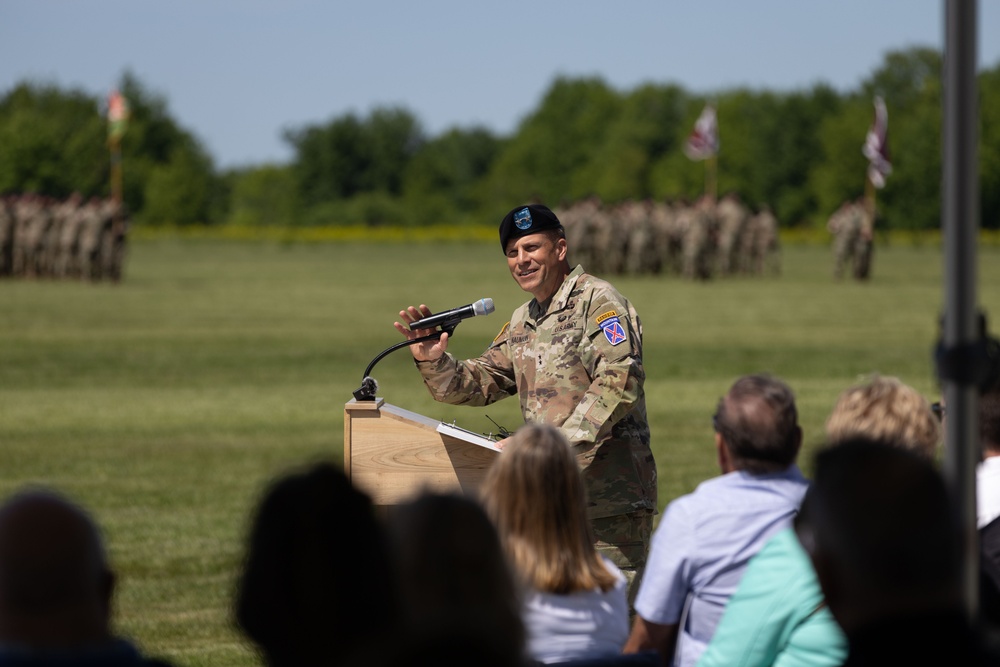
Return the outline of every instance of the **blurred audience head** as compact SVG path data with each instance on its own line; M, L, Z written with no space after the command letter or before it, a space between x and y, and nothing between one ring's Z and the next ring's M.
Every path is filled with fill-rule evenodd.
M594 541L586 511L587 497L577 462L565 437L555 427L529 423L505 441L504 452L490 468L481 490L486 511L497 527L502 542L515 570L527 586L542 592L564 594L597 589L608 590L614 586L615 578L603 564L593 545Z
M750 375L739 378L719 402L713 420L722 471L741 470L756 474L782 471L795 462L801 443L802 433L797 421L797 410L793 393L784 382L766 375Z
M925 454L874 438L855 438L825 449L817 455L814 479L795 525L799 538L811 558L831 612L848 635L867 625L906 614L952 611L960 608L960 534L943 479Z
M381 641L397 625L398 605L385 535L376 518L370 498L353 487L342 471L332 464L322 463L277 479L262 497L251 527L244 566L235 597L235 614L238 627L256 644L269 666L343 664Z
M389 526L399 579L406 639L397 662L410 661L409 656L419 653L430 663L449 664L459 656L468 664L480 664L515 665L522 660L525 634L520 615L520 598L494 527L479 504L464 496L426 492L408 503L395 507L391 513Z
M979 396L979 432L982 449L985 457L1000 456L1000 388Z
M31 489L15 494L0 507L0 644L42 649L72 649L100 644L110 639L110 620L114 578L108 566L98 527L84 510L60 495L45 489Z
M870 379L847 389L839 397L826 423L826 437L829 445L856 438L865 438L884 441L912 450L928 458L934 458L941 439L940 424L927 400L917 391L894 377L875 375Z

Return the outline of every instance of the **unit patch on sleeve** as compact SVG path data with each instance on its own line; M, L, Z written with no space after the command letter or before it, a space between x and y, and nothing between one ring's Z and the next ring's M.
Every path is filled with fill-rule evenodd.
M615 346L627 340L625 330L616 315L606 318L602 315L598 318L598 322L605 336L611 345Z

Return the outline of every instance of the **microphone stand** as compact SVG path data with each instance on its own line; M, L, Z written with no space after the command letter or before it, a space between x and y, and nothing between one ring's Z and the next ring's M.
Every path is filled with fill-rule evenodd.
M364 373L361 386L352 393L357 401L371 401L375 400L378 387L376 380L370 376L371 371L378 362L393 351L416 344L432 340L438 340L445 333L452 335L460 320L442 323L440 330L433 333L410 340L403 341L393 345L379 353L369 364Z

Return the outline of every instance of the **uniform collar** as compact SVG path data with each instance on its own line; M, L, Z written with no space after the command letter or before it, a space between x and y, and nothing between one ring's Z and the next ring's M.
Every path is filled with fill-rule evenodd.
M539 304L536 299L532 299L529 303L528 308L531 319L537 321L549 314L560 311L566 308L571 294L578 280L584 273L582 266L578 264L564 280L560 287L548 302L547 307L542 307L546 304Z

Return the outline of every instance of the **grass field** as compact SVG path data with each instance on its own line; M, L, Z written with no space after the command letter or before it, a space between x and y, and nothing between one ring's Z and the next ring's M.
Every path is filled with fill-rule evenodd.
M435 244L309 244L163 239L134 243L122 285L0 281L0 494L6 495L28 482L56 486L90 508L104 529L121 582L116 601L117 627L147 650L183 665L255 665L255 658L231 628L229 604L249 515L266 483L290 467L319 458L342 459L343 409L370 359L399 338L391 324L402 306L423 302L439 310L492 296L498 313L466 321L458 329L450 349L461 357L478 355L525 297L512 282L495 242ZM636 305L644 324L647 405L660 477L660 506L715 473L710 420L716 401L738 374L767 370L787 380L797 394L807 447L802 464L807 471L826 416L839 391L871 371L897 375L931 397L937 396L931 355L942 305L940 248L930 246L877 248L873 281L868 284L832 282L830 250L816 246L786 248L782 277L691 283L672 277L617 278L613 281ZM520 422L515 400L484 408L458 408L432 403L404 349L379 362L374 373L388 402L482 432L493 428L486 415L511 428ZM1000 318L1000 249L990 246L979 254L980 306ZM346 544L363 571L365 546Z

